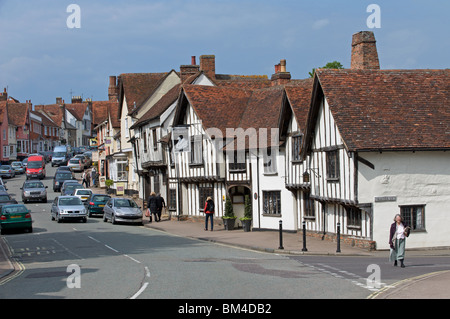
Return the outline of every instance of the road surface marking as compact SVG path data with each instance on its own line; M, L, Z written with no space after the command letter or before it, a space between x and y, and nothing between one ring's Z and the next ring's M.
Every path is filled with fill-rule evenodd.
M143 291L144 292L147 287L149 283L147 282L145 282L136 294L135 294L129 299L137 299L135 298L139 297L140 293L141 295Z
M105 248L106 247L111 250L117 253L119 253L119 251L105 244Z
M150 278L151 276L149 269L146 265L145 267L146 275L146 277Z
M138 260L137 260L134 258L128 255L124 254L123 256L124 256L139 264L140 264L142 263Z
M98 243L102 243L100 241L90 236L87 237L94 241Z

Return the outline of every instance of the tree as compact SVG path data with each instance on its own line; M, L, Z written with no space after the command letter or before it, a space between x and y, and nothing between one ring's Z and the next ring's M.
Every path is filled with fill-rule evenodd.
M342 69L344 68L342 64L341 63L337 61L332 61L334 62L329 62L324 66L320 68L333 69ZM313 68L311 73L310 71L309 74L309 75L311 78L315 76L314 75L316 68Z

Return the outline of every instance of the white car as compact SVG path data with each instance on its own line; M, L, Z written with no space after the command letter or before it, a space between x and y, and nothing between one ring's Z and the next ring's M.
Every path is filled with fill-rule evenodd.
M84 169L84 165L81 159L79 158L75 158L75 157L70 159L67 166L71 168L74 171L82 172Z
M92 194L92 190L90 189L76 189L74 195L75 196L79 197L82 201L84 203L89 199Z

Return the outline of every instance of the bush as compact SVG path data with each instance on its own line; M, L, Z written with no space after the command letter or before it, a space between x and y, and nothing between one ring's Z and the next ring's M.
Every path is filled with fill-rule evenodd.
M110 188L114 183L114 181L110 179L106 179L108 180L105 180L105 185L108 187L106 188Z
M246 220L252 220L252 206L250 196L246 195L245 198L245 204L244 213L244 217L240 218L241 221Z
M234 219L237 217L234 214L232 203L230 198L228 197L227 197L225 205L225 213L223 219Z

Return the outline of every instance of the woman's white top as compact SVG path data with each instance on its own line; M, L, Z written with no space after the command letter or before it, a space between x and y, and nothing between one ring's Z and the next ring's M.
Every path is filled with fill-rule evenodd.
M404 223L400 223L400 225L397 224L396 229L396 238L399 239L404 239L405 237L404 232L405 228L403 224Z

